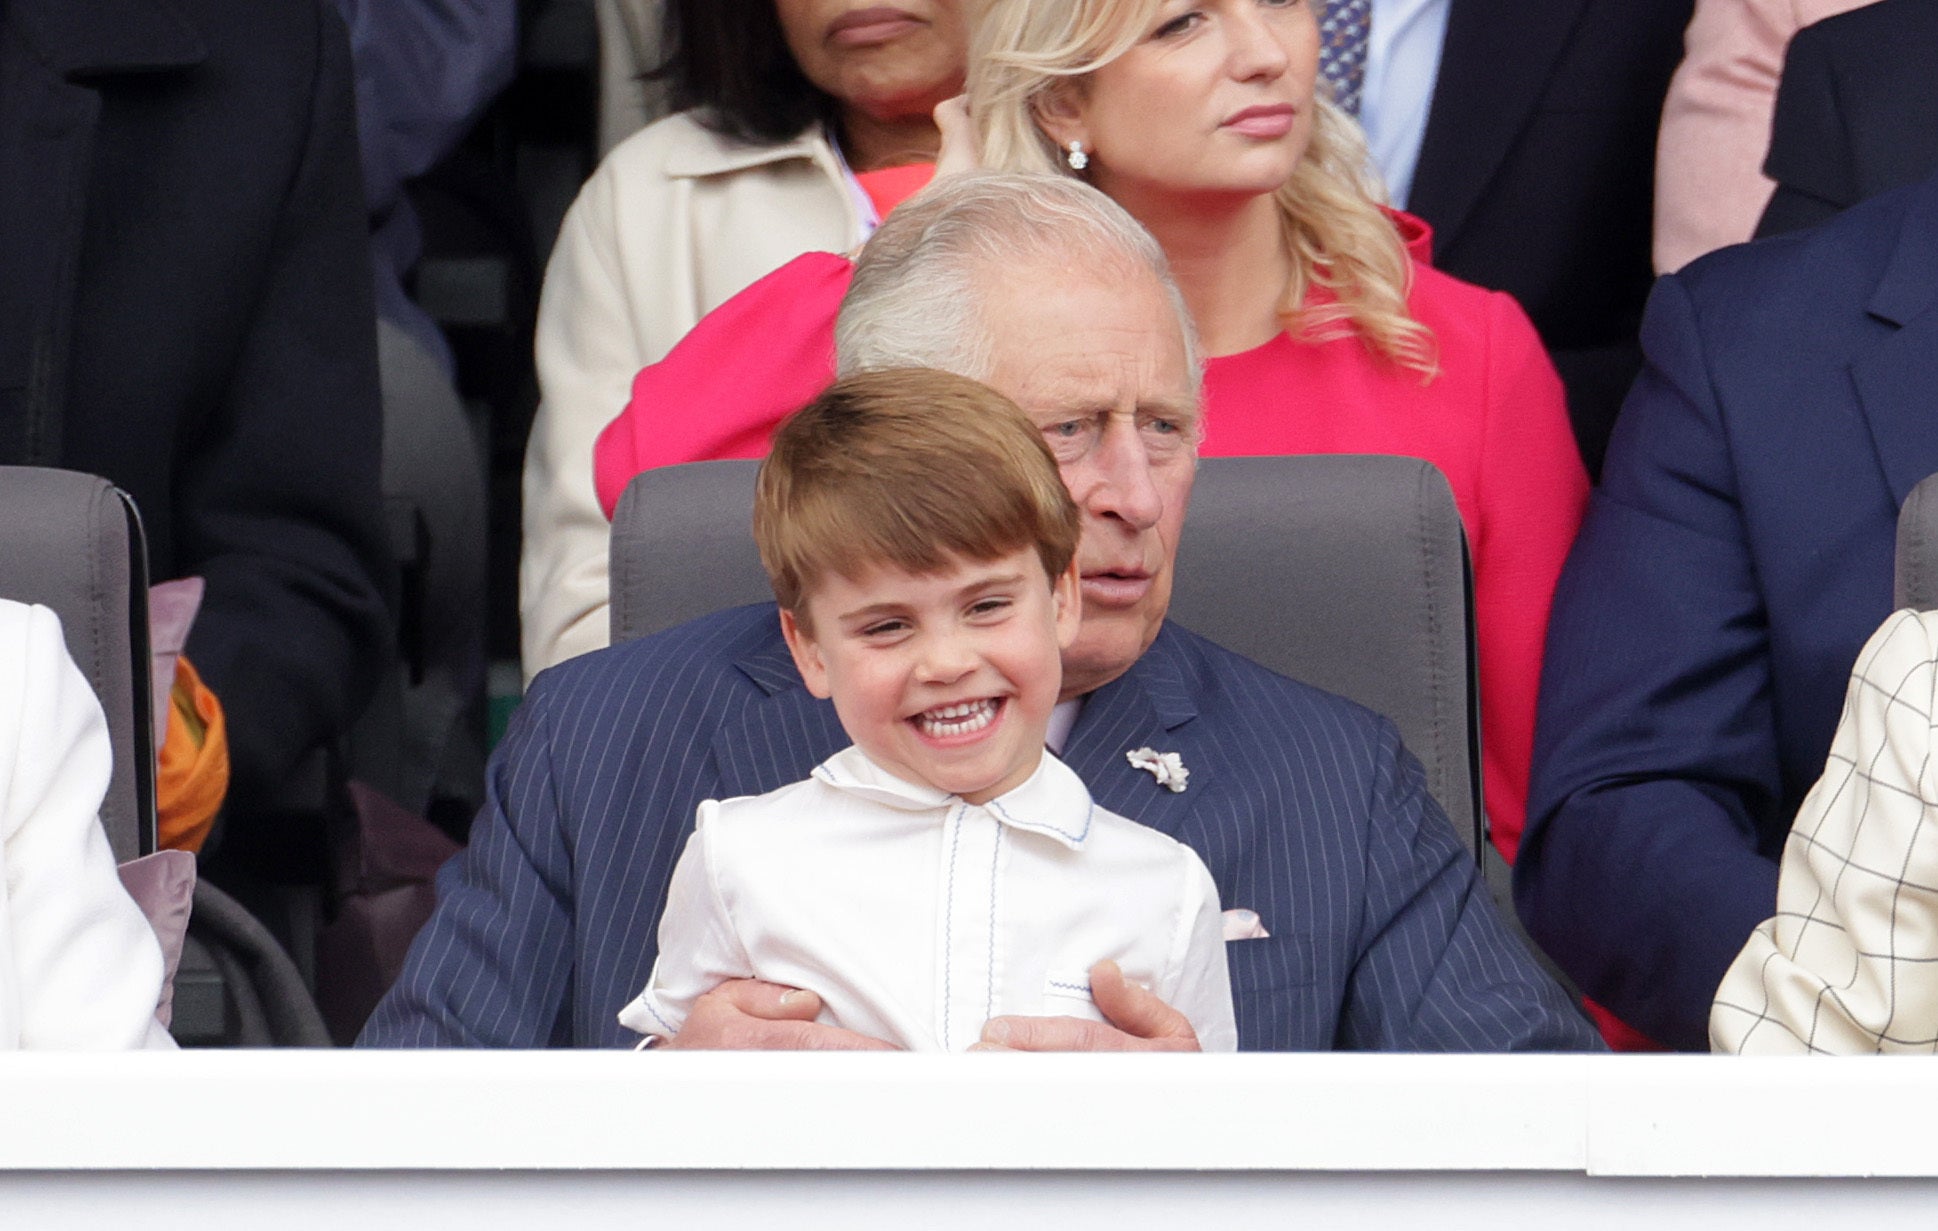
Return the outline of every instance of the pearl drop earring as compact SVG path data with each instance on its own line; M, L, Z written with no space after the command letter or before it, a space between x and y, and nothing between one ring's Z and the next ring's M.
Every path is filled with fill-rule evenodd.
M1081 141L1072 139L1068 145L1067 163L1072 170L1079 173L1085 170L1089 163L1089 156L1085 151Z

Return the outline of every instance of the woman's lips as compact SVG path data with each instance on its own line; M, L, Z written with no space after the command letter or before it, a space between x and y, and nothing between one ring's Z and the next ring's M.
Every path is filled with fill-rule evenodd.
M1291 129L1296 112L1294 107L1288 104L1254 106L1240 111L1227 119L1222 126L1242 135L1259 138L1274 138L1284 136Z
M919 19L902 10L889 7L872 7L845 13L829 25L827 35L828 41L842 47L868 47L888 42L923 24Z

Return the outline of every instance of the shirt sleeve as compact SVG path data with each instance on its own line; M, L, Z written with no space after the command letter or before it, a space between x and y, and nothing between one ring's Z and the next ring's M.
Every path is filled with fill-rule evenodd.
M1166 1003L1186 1016L1196 1033L1201 1052L1237 1050L1237 1031L1223 933L1223 920L1217 890L1211 874L1195 852L1181 846L1181 897L1177 951L1173 956L1172 978L1163 990Z
M696 827L673 871L659 928L659 955L645 989L619 1013L619 1023L641 1034L670 1038L679 1032L698 997L727 981L756 977L752 962L737 934L720 890L718 843L721 803L709 799L700 805Z

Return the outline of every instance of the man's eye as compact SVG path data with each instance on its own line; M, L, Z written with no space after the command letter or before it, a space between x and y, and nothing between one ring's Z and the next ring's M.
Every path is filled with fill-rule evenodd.
M1055 424L1045 429L1046 434L1057 439L1073 439L1079 437L1084 431L1088 421L1082 420L1071 420Z

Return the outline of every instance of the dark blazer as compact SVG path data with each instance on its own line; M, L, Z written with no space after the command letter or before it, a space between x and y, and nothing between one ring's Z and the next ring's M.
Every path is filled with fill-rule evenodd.
M1704 1049L1710 998L1755 924L1774 913L1778 855L1801 798L1821 772L1858 648L1891 610L1896 514L1910 489L1938 466L1938 179L1863 204L1815 231L1723 249L1660 281L1641 335L1649 363L1622 411L1598 490L1558 587L1547 642L1527 831L1516 871L1516 901L1530 932L1586 993L1665 1044Z
M1652 276L1650 253L1654 151L1661 107L1694 0L1452 0L1440 67L1407 210L1433 224L1436 266L1463 279L1513 294L1529 313L1564 378L1576 435L1592 475L1597 472L1614 413L1641 363L1635 335Z
M1225 906L1256 909L1271 937L1227 946L1243 1049L1556 1049L1594 1046L1593 1030L1504 927L1450 825L1424 789L1422 772L1384 718L1265 670L1170 624L1139 663L1088 699L1064 754L1102 805L1190 844L1210 866ZM440 873L438 910L412 947L404 973L364 1030L362 1045L620 1046L638 1041L614 1016L643 986L657 954L656 929L669 877L703 799L764 792L801 777L848 742L830 706L801 686L770 605L741 608L569 661L538 678L491 763L488 800L465 851ZM1138 746L1178 752L1191 775L1187 790L1172 794L1125 759Z
M5 0L0 25L0 447L0 461L55 465L102 475L134 494L145 524L154 578L202 574L209 589L188 653L225 706L233 759L232 816L275 788L303 753L349 725L382 669L389 643L385 596L391 574L379 486L381 429L366 229L358 178L346 43L339 19L306 0Z
M1778 185L1757 229L1760 237L1812 226L1877 193L1918 182L1938 166L1938 7L1929 0L1883 0L1824 20L1798 32L1789 46L1776 102L1771 146L1764 170Z

